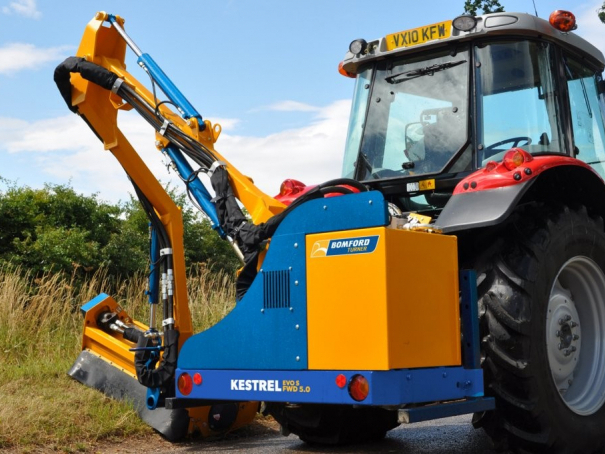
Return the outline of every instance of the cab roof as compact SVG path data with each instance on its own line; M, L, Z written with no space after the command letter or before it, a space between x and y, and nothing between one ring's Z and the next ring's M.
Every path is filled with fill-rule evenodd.
M605 65L605 59L602 52L590 43L572 32L568 33L562 32L554 28L548 21L535 16L524 13L510 13L506 12L476 16L476 26L468 31L461 31L451 27L451 21L446 21L403 31L389 35L368 43L364 52L357 54L347 52L342 65L344 70L352 74L356 74L360 65L370 61L400 56L457 42L463 42L478 38L501 37L522 37L546 39L556 43L562 47L590 58L602 69ZM425 42L422 38L415 42L407 37L416 30L416 36L428 38ZM444 25L451 28L444 33L430 33Z

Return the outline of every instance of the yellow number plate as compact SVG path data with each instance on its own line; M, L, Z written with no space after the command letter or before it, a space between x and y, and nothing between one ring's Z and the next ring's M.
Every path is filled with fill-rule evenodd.
M452 20L442 22L417 28L404 31L388 35L386 37L387 50L391 50L403 47L409 47L425 43L431 41L449 38L451 34L451 28Z

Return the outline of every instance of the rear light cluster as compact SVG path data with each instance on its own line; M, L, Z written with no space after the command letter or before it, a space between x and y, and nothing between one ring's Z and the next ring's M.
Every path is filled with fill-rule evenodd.
M370 387L367 379L363 375L359 374L354 375L349 382L344 374L338 374L335 381L337 386L342 389L346 387L348 382L348 391L351 398L358 402L365 400L369 394Z
M532 175L532 171L529 167L521 168L524 164L531 163L534 159L532 155L521 148L512 148L506 152L501 162L492 161L488 162L482 172L475 174L462 181L459 187L465 191L469 189L485 189L485 187L481 187L481 181L485 181L486 174L493 174L494 178L508 180L512 175L512 180L520 182L523 178L523 173L527 176Z
M357 374L352 377L349 386L348 390L350 395L354 400L359 402L365 400L369 393L369 383L367 379L363 375Z
M197 372L193 374L193 379L190 374L185 372L180 375L178 379L177 384L178 389L181 394L186 396L192 393L193 388L193 384L198 386L202 384L203 380L201 374Z
M504 155L502 163L510 172L525 163L533 161L533 157L529 153L524 150L520 148L513 148L508 151Z

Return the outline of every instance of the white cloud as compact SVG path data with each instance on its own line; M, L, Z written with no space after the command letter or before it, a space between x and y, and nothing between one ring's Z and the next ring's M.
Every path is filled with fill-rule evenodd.
M317 107L307 104L295 101L289 100L285 100L265 107L262 109L277 111L303 112L317 112L321 111L321 108Z
M65 46L46 48L39 48L32 44L24 43L10 43L0 47L0 74L11 75L19 71L24 70L38 69L49 62L59 61L66 57L66 51L73 48L70 46Z
M317 184L340 176L350 105L350 101L344 100L335 102L318 110L315 121L304 127L288 130L262 137L250 137L226 134L220 138L216 145L218 151L245 175L252 177L258 187L270 195L278 194L281 181L287 178L297 179L307 184Z
M214 124L220 124L222 131L227 131L235 129L238 124L240 123L240 119L228 118L208 118L214 126ZM206 117L203 118L206 119Z
M34 176L40 183L71 184L76 191L86 194L98 193L101 199L114 202L127 199L132 187L116 159L103 146L82 120L75 115L71 114L66 116L32 122L11 118L0 118L0 161L26 157L29 165L23 172ZM340 175L350 105L350 101L338 101L318 110L316 117L309 125L301 128L288 130L262 137L249 137L228 133L239 120L207 118L223 126L223 132L216 144L217 151L242 173L253 178L257 186L269 195L277 194L282 181L287 178L298 179L307 184L317 184ZM135 112L123 112L120 121L121 129L155 176L165 183L170 182L178 188L183 188L183 183L172 173L168 175L162 155L154 147L154 131Z
M20 15L28 18L35 19L39 19L42 17L42 13L37 9L36 0L17 0L10 3L9 5L2 8L2 12L9 15L14 14Z

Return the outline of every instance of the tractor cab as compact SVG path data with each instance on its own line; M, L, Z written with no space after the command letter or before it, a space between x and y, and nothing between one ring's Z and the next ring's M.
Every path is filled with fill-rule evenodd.
M602 52L570 31L576 28L572 13L557 10L548 21L526 14L500 13L477 17L461 16L456 19L393 34L369 43L363 40L354 40L341 67L341 73L357 78L342 173L383 192L388 199L403 211L412 211L435 215L441 211L460 182L474 172L503 162L508 166L542 155L563 155L576 158L590 165L601 177L605 176L605 131L603 126L604 88L602 77L604 62Z

